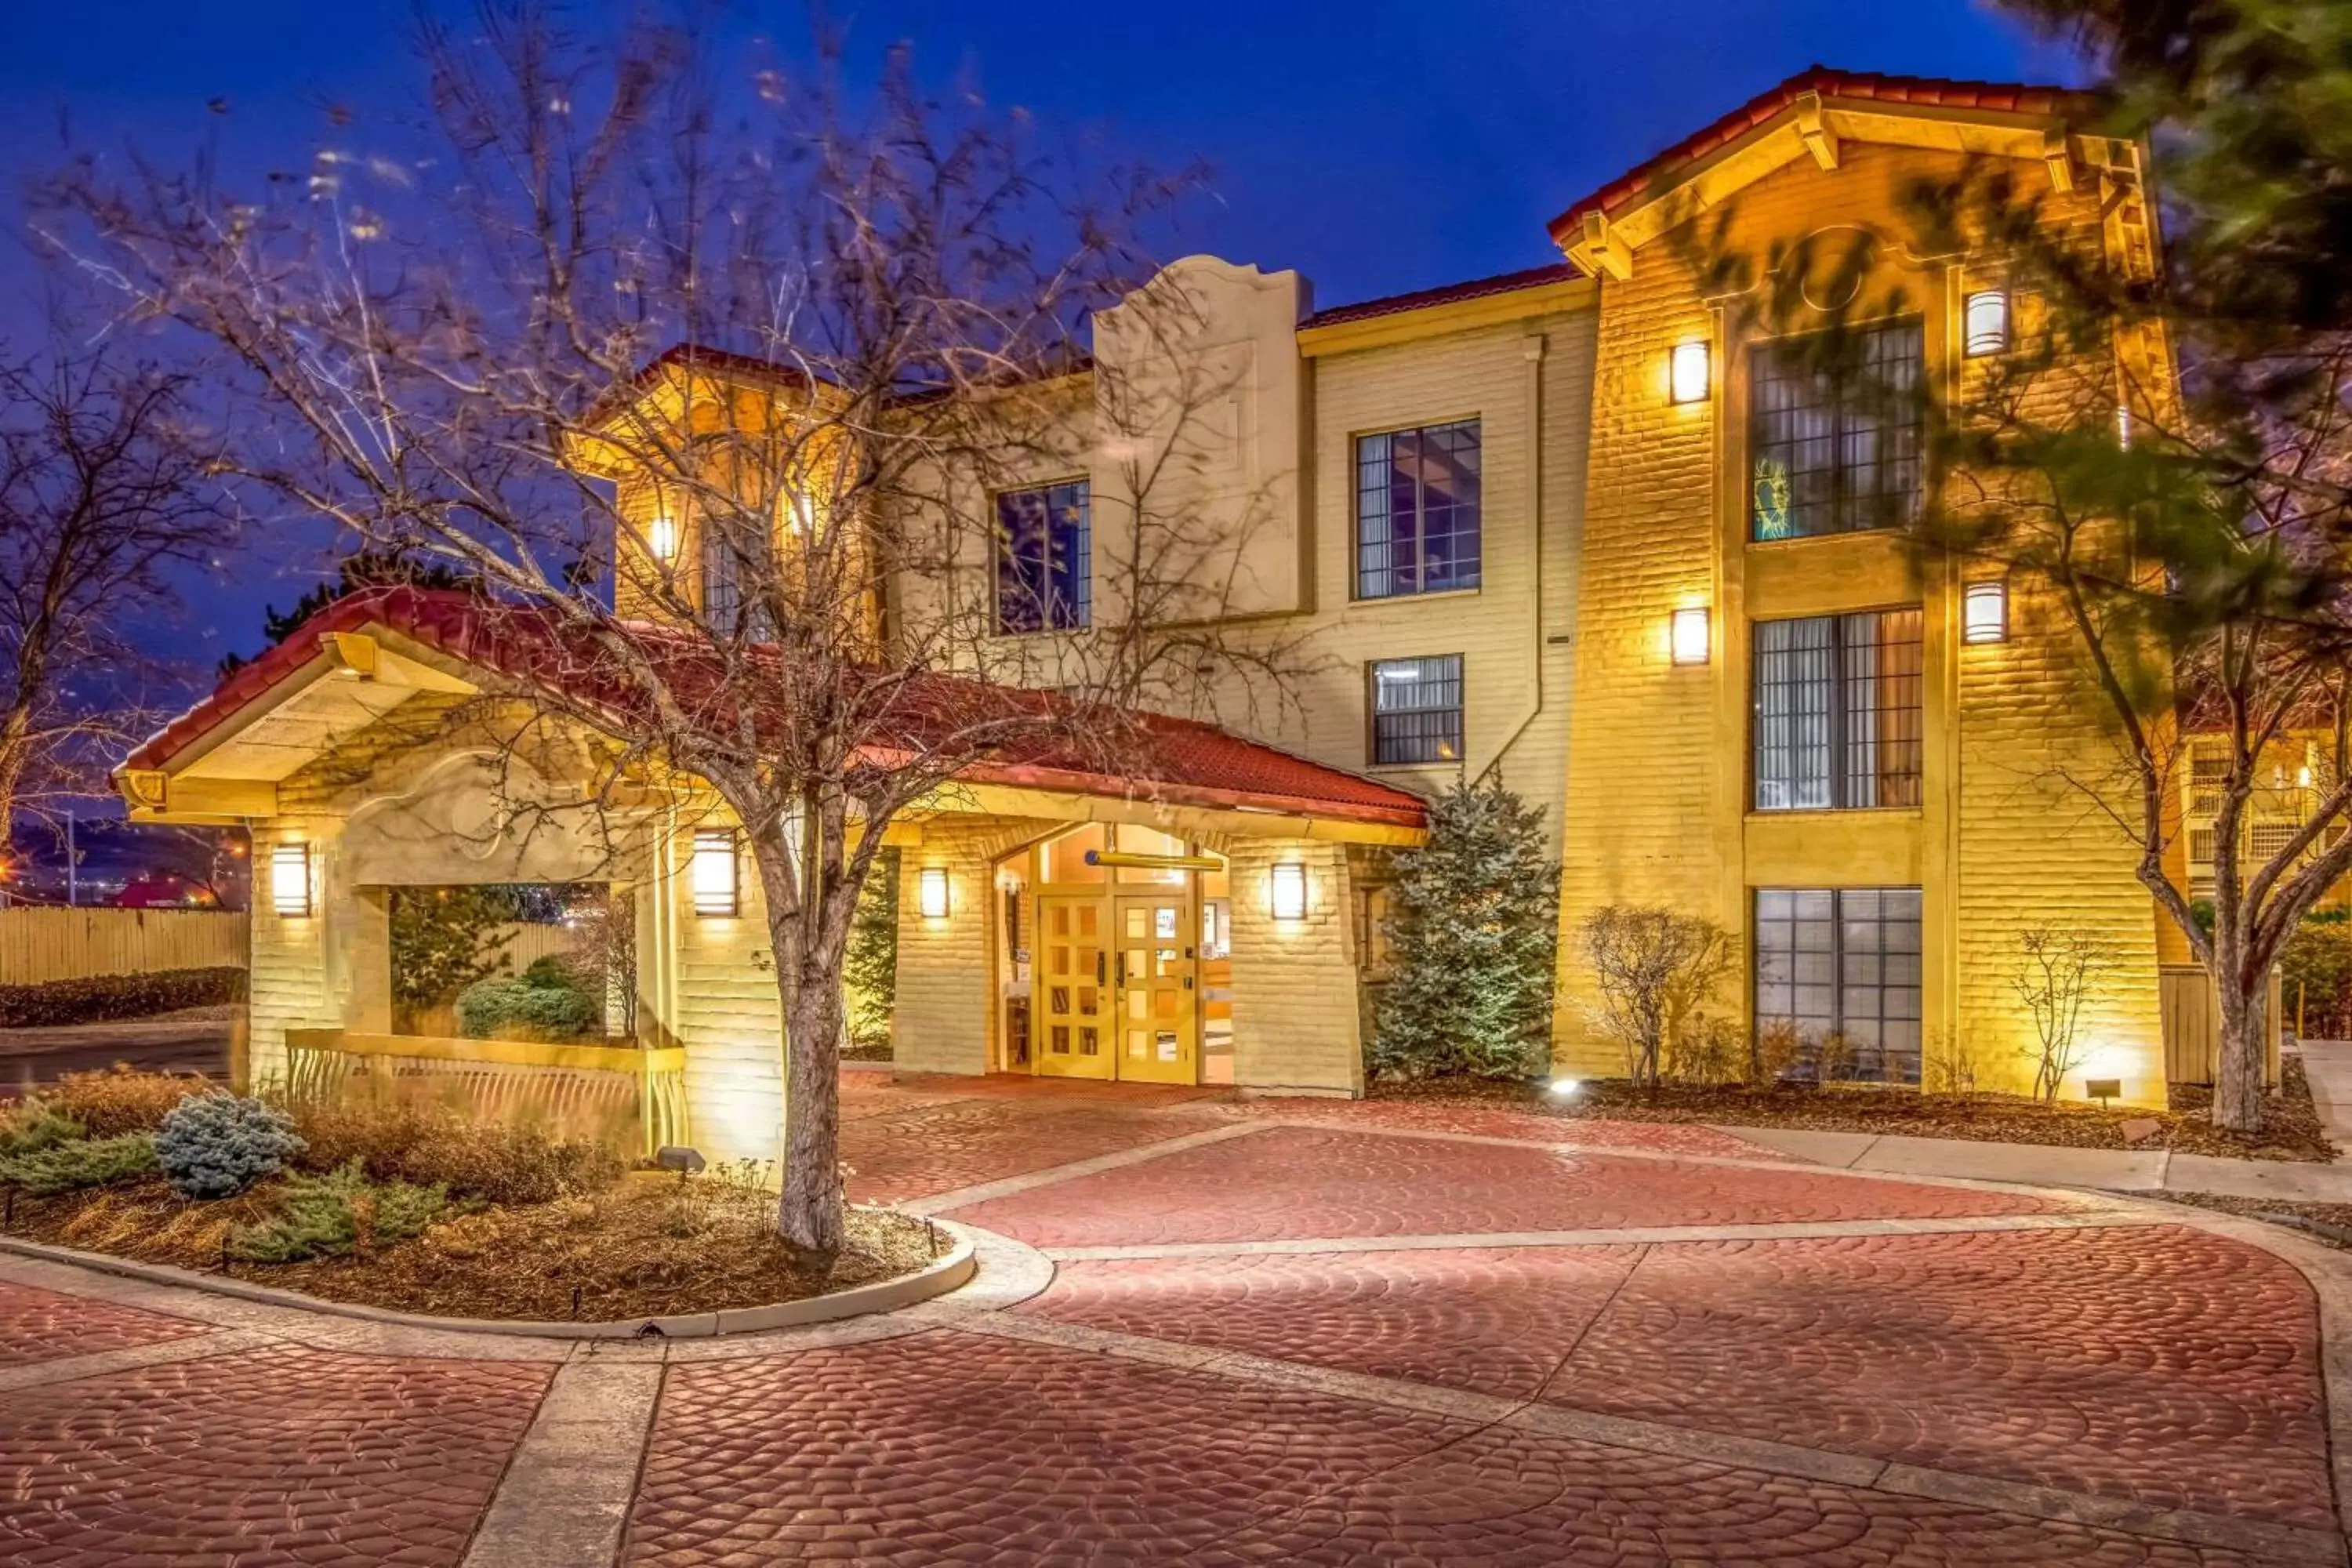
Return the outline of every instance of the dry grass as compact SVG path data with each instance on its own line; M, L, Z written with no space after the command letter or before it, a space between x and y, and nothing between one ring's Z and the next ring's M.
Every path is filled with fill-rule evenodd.
M313 1173L331 1171L358 1157L371 1180L446 1185L452 1194L502 1205L545 1204L563 1195L603 1191L620 1180L624 1163L599 1142L554 1139L532 1128L475 1123L442 1108L383 1101L341 1106L301 1105L291 1107L297 1131L309 1144L298 1165Z
M287 1265L226 1264L224 1246L232 1228L258 1223L274 1213L280 1184L273 1181L235 1199L205 1204L178 1199L159 1179L41 1200L19 1195L6 1231L30 1239L208 1271L331 1299L423 1313L518 1321L618 1321L785 1302L913 1272L947 1249L949 1240L919 1219L886 1210L852 1209L847 1247L829 1263L796 1257L772 1232L773 1194L703 1177L682 1186L675 1177L643 1173L603 1192L538 1204L491 1207L435 1226L418 1238L370 1253Z
M2276 1161L2327 1162L2336 1154L2324 1136L2297 1058L2288 1058L2281 1092L2272 1097L2266 1133L2256 1139L2242 1139L2212 1127L2203 1090L2175 1089L2175 1104L2165 1110L2043 1102L2018 1096L1984 1093L1948 1095L1844 1084L1820 1089L1804 1085L1634 1088L1624 1080L1588 1079L1576 1098L1564 1100L1518 1080L1437 1079L1373 1086L1375 1098L1496 1104L1561 1118L1794 1128L2095 1148L2170 1149L2189 1152ZM2125 1135L2126 1122L2155 1122L2154 1132L2135 1142Z
M135 1070L121 1063L109 1070L65 1075L57 1085L39 1090L38 1097L54 1110L81 1124L90 1137L100 1138L158 1129L164 1116L189 1094L205 1092L218 1087L197 1074L183 1075Z

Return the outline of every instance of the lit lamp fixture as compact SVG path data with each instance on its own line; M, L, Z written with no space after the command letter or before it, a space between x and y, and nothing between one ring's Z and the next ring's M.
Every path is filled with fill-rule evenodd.
M2008 633L2006 584L1999 580L1968 584L1963 590L1963 642L1969 644L1987 644L2005 642Z
M1708 343L1703 340L1676 344L1670 353L1670 398L1675 405L1694 404L1704 400L1708 396L1710 382L1710 358Z
M691 862L691 886L694 911L698 916L725 918L737 916L740 907L739 866L736 836L731 830L708 829L695 832Z
M1679 666L1698 666L1707 664L1710 657L1710 612L1706 606L1687 606L1675 611L1671 618L1671 658L1674 664Z
M308 918L312 912L310 847L306 842L290 842L275 845L271 857L271 894L274 911L281 918Z
M678 531L676 521L667 514L657 514L648 521L646 531L646 545L650 554L656 562L668 563L676 558L678 546Z
M1970 292L1964 303L1964 352L1967 358L1979 358L2000 354L2010 346L2010 314L2008 295L1998 289Z
M919 908L921 917L928 920L944 920L950 915L950 889L949 873L944 867L924 867L919 874Z
M1283 921L1297 921L1306 919L1307 892L1305 867L1299 862L1279 862L1271 867L1271 911L1273 919Z
M2119 1078L2089 1079L2084 1079L2084 1089L2087 1097L2099 1100L2103 1110L2112 1099L2120 1098L2121 1081Z

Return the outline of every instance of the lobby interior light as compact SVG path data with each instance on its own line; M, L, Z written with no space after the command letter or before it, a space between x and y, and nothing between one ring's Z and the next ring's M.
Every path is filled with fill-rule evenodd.
M1273 919L1282 921L1303 921L1307 913L1307 882L1304 864L1297 862L1278 862L1271 868L1271 911Z
M1999 580L1968 584L1963 590L1962 639L1966 644L1989 644L2005 642L2008 635L2007 585Z
M1670 400L1678 405L1705 401L1710 391L1710 353L1707 342L1701 340L1678 343L1670 352Z
M739 860L736 834L726 829L703 829L694 833L690 880L694 911L698 917L732 918L740 911Z
M943 867L926 867L921 868L919 878L919 907L921 917L928 920L944 920L950 915L950 885L948 870Z
M273 909L280 918L308 918L312 912L310 846L306 841L277 844L272 849L270 887Z
M1710 610L1706 606L1686 606L1674 611L1671 621L1671 661L1677 666L1698 666L1707 664L1711 656Z

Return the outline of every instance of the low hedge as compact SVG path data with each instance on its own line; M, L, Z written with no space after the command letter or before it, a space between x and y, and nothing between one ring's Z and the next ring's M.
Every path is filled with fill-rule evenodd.
M57 1026L150 1016L187 1007L242 1002L247 998L247 972L242 967L213 967L89 977L33 984L0 985L0 1028Z

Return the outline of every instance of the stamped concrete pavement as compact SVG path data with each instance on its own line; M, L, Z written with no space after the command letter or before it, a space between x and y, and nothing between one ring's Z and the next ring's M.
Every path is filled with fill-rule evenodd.
M37 1564L310 1563L726 1565L794 1562L2342 1564L2348 1259L2263 1226L2140 1200L1937 1175L1811 1166L1731 1131L1105 1090L860 1075L845 1088L845 1156L856 1188L973 1228L982 1264L975 1284L919 1308L809 1329L716 1341L581 1344L374 1325L0 1255L0 1562Z

